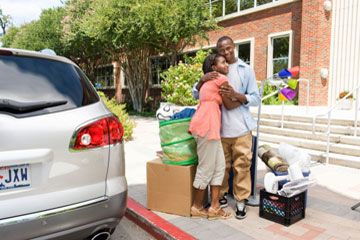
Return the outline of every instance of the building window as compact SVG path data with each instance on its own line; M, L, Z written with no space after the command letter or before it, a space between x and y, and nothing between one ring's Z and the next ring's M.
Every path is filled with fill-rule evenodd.
M212 16L216 18L219 17L223 16L223 0L212 0L214 1L210 1L210 9Z
M153 57L150 59L151 67L151 77L150 81L151 85L156 86L160 86L161 82L161 73L162 73L170 67L170 62L168 57Z
M237 12L238 10L238 1L236 0L226 0L225 3L225 15L231 14Z
M96 68L94 72L95 78L95 87L98 89L114 88L114 70L113 65L107 65L109 66L105 66L97 68Z
M274 0L257 0L256 5L257 3L257 7L258 6L270 3L275 2Z
M251 42L246 42L244 43L240 43L238 46L238 57L243 61L249 65L250 65L251 61Z
M217 18L218 17L222 17L231 14L235 13L240 12L243 10L254 8L267 4L275 2L280 2L284 0L209 0L207 4L208 6L209 4L210 11L213 17Z
M271 35L269 37L268 68L268 76L272 76L274 74L279 72L280 70L291 67L292 45L292 32L290 31L291 32Z
M253 0L240 0L240 10L244 10L252 8L255 6L255 1Z
M237 57L252 67L254 67L254 52L255 38L247 38L249 39L235 40L234 42L236 46L236 53Z

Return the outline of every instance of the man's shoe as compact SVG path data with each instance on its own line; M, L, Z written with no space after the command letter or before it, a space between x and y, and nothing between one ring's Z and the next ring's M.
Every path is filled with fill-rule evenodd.
M238 219L242 219L246 218L247 214L247 208L245 205L244 207L241 211L236 205L236 218Z
M219 200L220 206L222 208L226 208L228 205L227 195L229 194L225 193L223 197Z

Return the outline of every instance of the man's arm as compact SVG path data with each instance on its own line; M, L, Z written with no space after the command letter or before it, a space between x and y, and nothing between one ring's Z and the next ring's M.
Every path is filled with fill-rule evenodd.
M249 68L248 70L248 74L247 75L249 78L248 84L245 97L246 97L247 101L248 102L244 105L247 107L253 106L257 106L261 104L261 98L259 92L259 91L256 80L255 74L253 70L254 69Z
M249 68L244 76L248 78L248 85L246 90L246 94L242 94L235 91L230 85L226 86L221 86L221 87L220 91L221 95L227 96L234 101L238 101L239 102L243 105L247 107L252 106L256 106L260 104L261 100L258 88L256 81L255 75L252 69Z

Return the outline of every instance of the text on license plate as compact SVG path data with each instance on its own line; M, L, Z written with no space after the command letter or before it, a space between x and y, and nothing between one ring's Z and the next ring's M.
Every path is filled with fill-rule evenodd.
M26 165L22 165L10 166L0 167L0 190L13 189L13 188L28 187L31 185L30 172L30 168L29 164L24 164Z

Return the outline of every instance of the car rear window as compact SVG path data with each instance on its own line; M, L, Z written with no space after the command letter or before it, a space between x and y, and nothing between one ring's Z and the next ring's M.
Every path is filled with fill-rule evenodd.
M71 64L58 61L34 57L12 56L0 56L0 100L6 101L9 100L18 103L51 102L58 101L66 103L26 112L15 111L0 107L0 112L6 112L19 117L39 115L49 113L72 109L88 105L99 101L99 98L91 84L84 73L77 67Z

